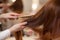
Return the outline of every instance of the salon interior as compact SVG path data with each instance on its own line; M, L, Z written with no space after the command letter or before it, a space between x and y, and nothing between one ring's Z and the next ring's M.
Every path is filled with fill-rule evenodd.
M43 7L47 2L49 0L22 0L23 4L23 8L24 6L23 10L23 14L20 15L22 16L18 18L20 19L0 19L0 32L9 28L13 25L22 21L28 18L25 17L29 17L35 15L37 11ZM39 38L38 32L36 32L30 28L28 27L27 27L23 29L22 39L25 40L38 40ZM8 11L10 11L6 9L9 7L5 6L5 7L3 5L4 8L0 7L0 14L3 14L4 12L7 13L6 10ZM13 3L17 0L8 0L6 4L9 5L15 4ZM5 39L6 40L16 40L14 36L15 35L11 35L11 36ZM5 11L2 10L5 8L5 10ZM40 27L41 29L43 28L41 27ZM42 24L41 26L43 26Z

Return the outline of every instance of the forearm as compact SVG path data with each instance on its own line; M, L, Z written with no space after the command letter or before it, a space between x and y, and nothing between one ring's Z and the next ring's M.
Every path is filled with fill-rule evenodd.
M0 40L4 39L10 36L10 34L11 34L9 30L5 30L5 31L0 32Z

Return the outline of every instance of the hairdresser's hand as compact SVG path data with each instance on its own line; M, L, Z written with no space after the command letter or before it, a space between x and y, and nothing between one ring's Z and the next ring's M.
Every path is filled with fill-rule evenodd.
M13 33L21 30L25 28L24 24L25 26L27 23L28 22L24 22L22 23L16 24L9 29L11 33Z
M1 18L8 19L9 18L13 18L13 19L18 17L20 14L14 13L10 12L12 13L1 14L0 17Z

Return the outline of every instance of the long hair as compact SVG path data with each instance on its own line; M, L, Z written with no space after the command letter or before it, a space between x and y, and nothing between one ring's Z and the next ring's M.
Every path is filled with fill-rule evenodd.
M36 15L35 15L31 18L25 21L27 21L28 22L26 26L33 28L37 27L43 24L44 26L42 35L42 39L45 40L52 40L54 38L60 37L60 0L52 0L50 1L45 5L42 7L42 9L37 12Z
M22 0L16 0L10 7L11 10L15 12L19 13L23 12L23 4Z

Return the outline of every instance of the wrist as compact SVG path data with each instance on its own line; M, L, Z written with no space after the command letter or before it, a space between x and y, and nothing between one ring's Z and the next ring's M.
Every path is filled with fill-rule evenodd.
M9 28L9 31L12 33L14 33L14 30L11 28Z

